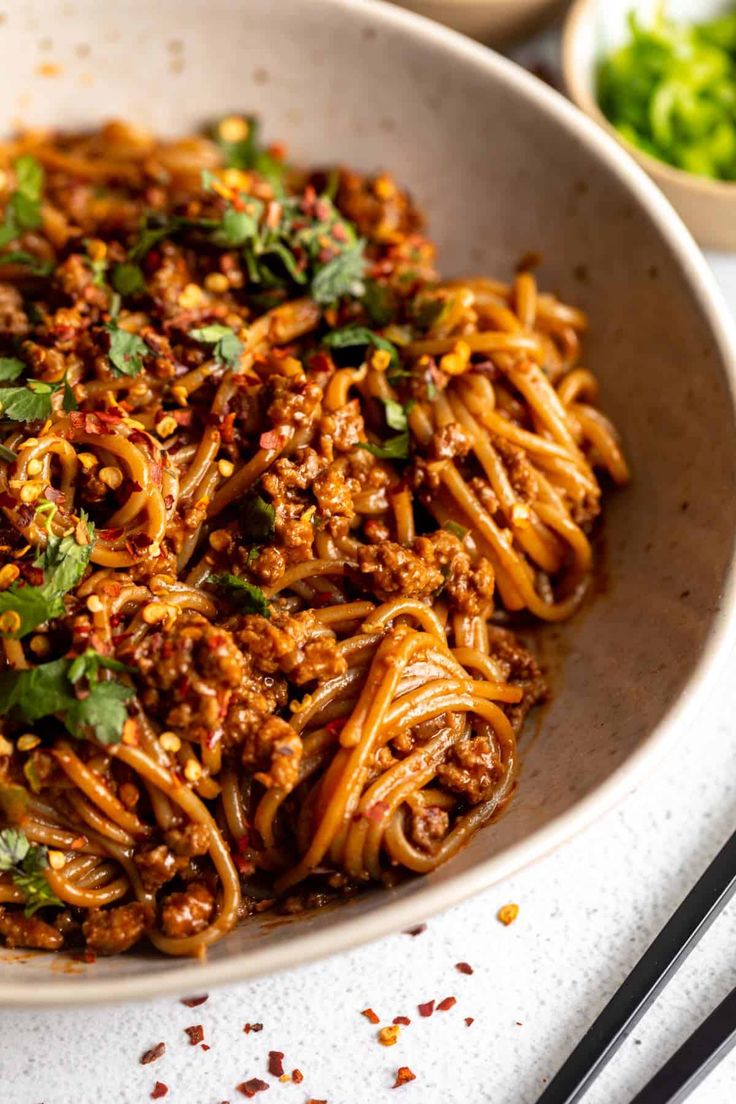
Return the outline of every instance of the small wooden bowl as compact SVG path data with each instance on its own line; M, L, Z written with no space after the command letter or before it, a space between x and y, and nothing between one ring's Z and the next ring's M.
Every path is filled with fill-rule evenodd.
M396 0L403 6L472 37L488 44L499 45L533 31L564 6L566 0Z
M577 106L607 130L636 159L663 191L701 246L706 248L736 251L736 183L719 181L686 172L654 158L628 143L608 121L598 105L595 92L596 67L601 57L628 39L626 18L632 7L632 0L576 0L567 16L563 37L563 73L568 93ZM669 5L668 11L675 19L685 22L701 22L722 14L733 6L730 0L680 0ZM637 6L637 13L644 22L651 16L658 0L647 0Z

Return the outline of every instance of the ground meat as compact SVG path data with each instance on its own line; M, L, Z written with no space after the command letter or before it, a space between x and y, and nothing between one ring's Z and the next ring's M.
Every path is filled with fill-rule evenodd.
M495 583L495 578L491 562L482 556L475 565L471 563L470 557L464 554L458 554L450 564L444 592L455 608L462 612L473 616L490 614Z
M273 546L266 546L260 552L256 560L248 565L260 583L271 587L278 581L285 571L287 563L286 558L281 550Z
M193 882L184 891L174 893L165 898L161 907L161 925L165 934L172 938L185 938L204 930L209 924L214 910L215 900L214 894L203 882Z
M268 789L274 786L290 791L297 784L303 752L302 739L287 722L276 716L271 716L256 727L250 729L243 744L242 764L250 771L255 771L254 778Z
M29 330L29 322L23 307L23 298L17 289L11 285L5 284L0 284L0 334L15 336L24 336Z
M386 601L399 596L426 597L439 589L445 580L443 574L433 563L414 551L394 542L387 542L381 544L361 547L358 551L357 582L363 581L367 590Z
M336 205L346 217L356 223L360 235L381 243L396 243L421 228L423 221L408 192L399 189L391 178L383 174L371 177L351 171L342 170L336 198Z
M300 428L311 423L319 413L323 394L321 386L314 380L306 380L302 377L287 377L273 374L264 389L270 401L266 410L266 416L273 426L278 427L285 425Z
M338 410L323 414L319 424L320 430L323 436L323 441L329 440L330 453L334 449L340 452L350 452L364 436L364 422L358 398L348 402Z
M522 700L517 704L504 706L504 710L516 732L520 729L529 710L538 703L546 700L549 694L549 689L540 668L535 659L514 634L504 629L489 627L489 655L498 664L505 679L515 685L520 686L523 692Z
M264 476L262 480L262 485L269 495L275 498L280 498L293 489L304 490L313 484L324 463L313 448L305 448L299 450L296 455L296 461L284 458L278 459Z
M359 489L357 481L346 476L344 465L340 462L332 464L315 479L313 489L321 514L328 518L339 516L352 520L356 512L353 503L353 496Z
M168 241L159 244L157 251L161 258L160 264L147 281L147 290L166 317L179 312L179 297L190 280L189 269L183 254L179 247Z
M411 833L413 841L422 849L430 853L436 849L437 842L443 838L447 833L449 825L449 817L446 811L438 806L425 806L413 812L411 820Z
M199 614L190 613L181 615L167 634L155 633L145 638L135 657L145 686L142 695L143 704L154 711L171 727L184 729L189 737L201 741L221 733L222 723L234 690L242 684L247 672L247 664L231 633L225 629L214 626Z
M287 675L290 681L300 685L313 680L325 681L345 672L347 666L346 661L337 651L337 640L327 635L309 611L292 616L284 611L274 610L270 619L255 614L244 617L236 637L241 647L250 654L257 669L268 674L280 671Z
M93 909L83 923L82 928L87 948L101 955L110 955L120 953L128 949L138 942L151 926L153 915L149 905L137 902L105 909Z
M0 935L4 937L6 946L10 948L31 948L45 950L57 950L61 948L64 940L60 931L37 916L27 917L20 911L8 910L0 907Z
M538 497L539 489L536 474L526 454L522 449L501 437L494 437L491 442L502 459L514 491L526 502L532 502Z
M207 824L191 823L182 828L175 828L166 832L165 837L166 843L177 856L189 858L206 854L210 845L210 831Z
M451 459L457 457L465 458L470 448L470 441L466 433L460 424L456 422L450 422L435 432L430 442L430 454L433 460Z
M497 778L498 757L488 738L484 736L479 736L457 743L451 750L448 763L441 765L438 769L438 776L444 785L463 796L472 805L482 801L489 793Z
M134 860L145 889L154 891L171 880L181 867L181 860L177 858L169 848L163 845L145 847L135 854Z

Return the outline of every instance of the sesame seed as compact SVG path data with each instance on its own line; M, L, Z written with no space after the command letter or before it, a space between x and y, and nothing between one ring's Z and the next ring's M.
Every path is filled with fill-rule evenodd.
M168 731L161 734L159 738L159 744L165 751L175 753L179 751L181 747L181 740L174 732Z
M5 590L15 582L19 576L20 570L16 564L5 564L0 570L0 590Z
M26 733L21 735L17 741L17 747L19 751L24 752L29 751L40 745L41 741L37 735L32 733Z
M102 467L99 472L99 478L104 484L112 489L119 488L123 480L123 473L118 467Z
M29 643L29 647L32 653L37 656L42 657L46 655L50 652L50 643L47 637L39 634L32 637Z
M167 437L174 433L177 428L177 423L175 418L171 415L167 415L158 422L156 428L160 437Z
M78 460L86 470L90 470L95 467L96 467L99 462L97 457L92 453L86 452L78 453Z
M43 467L43 462L39 459L34 457L27 463L27 471L30 476L36 476L42 473Z
M98 595L92 594L87 600L86 605L88 610L93 613L98 613L103 612L104 606L102 601Z
M232 462L225 459L218 460L218 471L224 478L228 478L234 473L234 465Z
M142 609L142 617L145 623L151 625L161 621L165 619L169 611L169 607L163 603L155 602L150 602Z
M21 625L21 619L17 612L13 610L8 610L0 615L0 632L10 634L17 632Z
M205 288L210 292L217 294L222 294L228 291L230 286L228 278L223 273L217 272L212 272L207 275L204 281Z
M185 776L188 781L193 784L197 782L201 779L203 771L201 765L193 758L188 760L185 766L184 771Z
M3 736L0 733L0 756L10 756L13 752L13 744Z
M183 309L188 310L194 309L202 304L204 297L203 289L194 283L188 283L178 297L178 303Z
M44 488L42 482L30 482L24 484L20 491L20 499L25 504L29 504L35 502L40 496Z
M214 530L209 536L209 545L216 551L221 552L228 548L232 542L231 534L227 530L222 529Z
M63 869L66 864L66 857L61 851L55 850L48 850L48 862L52 869L57 871Z

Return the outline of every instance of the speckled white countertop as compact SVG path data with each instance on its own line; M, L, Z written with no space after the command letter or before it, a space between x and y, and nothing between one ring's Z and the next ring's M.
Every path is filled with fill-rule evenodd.
M696 728L683 734L669 761L616 810L559 851L479 897L433 920L419 937L400 934L350 954L294 972L212 993L204 1005L192 1010L175 1001L66 1012L0 1012L0 1104L145 1104L157 1079L169 1086L165 1104L217 1104L244 1100L235 1085L256 1076L269 1082L269 1095L254 1097L269 1104L304 1104L311 1097L340 1104L532 1104L563 1059L736 825L736 654L726 663L717 692L703 708ZM658 1067L736 983L736 905L731 904L586 1097L586 1104L626 1104ZM736 1050L690 1098L693 1104L732 1104L736 1099ZM399 1014L412 1018L394 1047L379 1046L374 1028L359 1012L370 1005L386 1024ZM268 1050L284 1051L286 1069L303 1071L303 1084L280 1084L266 1072ZM736 257L710 257L727 298L736 311ZM417 1016L417 1003L456 995L457 1005L426 1020ZM202 1023L209 1051L191 1046L183 1028ZM518 902L518 921L505 928L495 918L499 906ZM167 1043L165 1056L153 1064L139 1065L140 1054L160 1041ZM417 1079L392 1093L396 1069L407 1064ZM263 1032L245 1035L245 1022L263 1022ZM471 963L472 977L457 972L455 962Z

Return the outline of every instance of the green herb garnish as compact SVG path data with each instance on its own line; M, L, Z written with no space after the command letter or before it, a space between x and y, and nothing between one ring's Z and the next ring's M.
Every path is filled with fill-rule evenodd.
M377 445L366 442L359 443L356 447L367 450L380 459L407 459L409 456L410 434L406 431L388 439L381 445Z
M116 322L105 323L104 329L109 333L110 343L109 356L115 375L136 376L141 370L143 366L143 358L150 353L150 349L140 337L119 327Z
M228 596L241 612L259 614L267 618L270 618L270 606L261 588L239 577L229 573L209 575L208 581L212 584L227 590Z
M212 324L189 331L189 336L198 342L212 346L212 355L216 360L225 365L232 368L238 365L243 349L243 345L231 328L223 325Z
M49 536L47 546L35 562L36 566L43 568L44 582L38 586L13 584L5 590L0 592L0 615L10 612L17 614L20 623L15 627L1 633L18 640L44 622L65 615L63 596L75 587L82 577L87 567L94 542L94 527L83 513L74 533L61 537Z
M123 296L137 294L145 291L145 282L142 270L139 265L133 262L126 262L114 265L111 276L111 283L114 290Z
M93 738L106 746L120 741L127 714L125 703L133 697L134 691L129 687L113 681L99 681L100 668L124 671L130 670L115 660L88 649L83 655L73 660L60 659L22 671L0 673L0 712L30 724L45 717L58 716L70 734L79 739Z
M390 354L392 367L396 368L399 364L398 352L395 345L382 336L367 328L356 325L350 325L329 332L323 339L323 344L331 348L342 349L365 349L370 346L386 351Z
M48 848L30 842L23 831L16 828L8 828L0 831L0 872L10 873L13 882L17 888L23 892L25 899L25 916L32 916L38 908L50 905L60 906L62 903L51 889L44 873L48 866Z
M222 135L227 132L224 119L217 123L213 129L213 137L220 149L226 167L244 170L254 170L270 182L275 191L279 193L283 191L283 182L285 171L285 166L283 161L275 157L262 147L259 138L259 121L253 117L246 117L242 121L244 125L245 136L232 142Z

